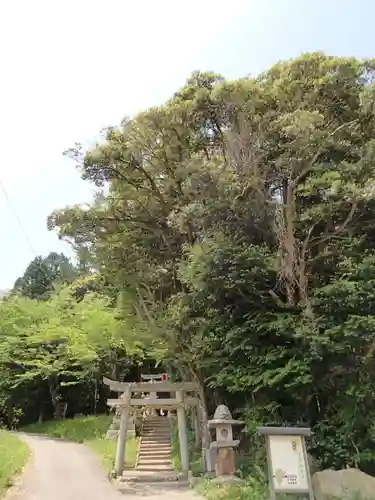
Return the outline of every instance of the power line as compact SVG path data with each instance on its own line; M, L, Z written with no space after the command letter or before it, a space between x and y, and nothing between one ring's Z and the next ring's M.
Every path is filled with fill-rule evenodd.
M15 207L11 201L6 189L6 188L1 178L0 179L0 187L4 195L10 209L13 213L22 232L29 247L31 251L36 258L37 254L33 245L22 223L18 213Z

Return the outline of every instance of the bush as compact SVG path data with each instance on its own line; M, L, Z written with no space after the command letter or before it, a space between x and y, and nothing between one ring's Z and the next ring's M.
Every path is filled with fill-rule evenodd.
M236 485L218 485L208 481L203 481L198 484L196 490L208 500L268 500L269 494L267 484L258 479L249 477L244 483Z

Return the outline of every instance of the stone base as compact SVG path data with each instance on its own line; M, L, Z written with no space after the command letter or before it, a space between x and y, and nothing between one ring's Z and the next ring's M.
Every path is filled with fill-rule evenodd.
M118 440L119 430L113 429L109 429L106 434L105 437L105 439L114 440ZM136 436L136 431L131 429L127 431L127 438L135 438Z
M207 471L204 475L205 478L208 479L212 480L213 479L217 476L216 475L214 471Z
M119 431L117 430L115 430L109 429L106 434L105 437L105 439L112 440L117 440L118 438Z
M130 470L124 470L123 474L118 478L118 481L124 483L128 482L139 483L164 483L162 484L177 482L185 482L188 484L186 474L180 473L173 471L158 471L154 470L146 471L142 471L135 469Z
M210 448L208 449L202 450L203 459L206 466L206 471L213 474L213 478L215 476L216 456L216 450Z
M222 476L218 476L213 479L212 478L212 483L219 484L240 484L244 481L236 476L230 475L220 475Z

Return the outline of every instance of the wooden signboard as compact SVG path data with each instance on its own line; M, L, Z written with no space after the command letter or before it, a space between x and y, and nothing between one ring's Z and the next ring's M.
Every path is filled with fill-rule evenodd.
M311 435L310 429L306 428L270 427L264 427L256 429L259 434L265 435L267 444L267 454L270 494L271 500L275 499L277 493L282 494L296 494L309 496L310 500L314 500L305 442L305 437Z

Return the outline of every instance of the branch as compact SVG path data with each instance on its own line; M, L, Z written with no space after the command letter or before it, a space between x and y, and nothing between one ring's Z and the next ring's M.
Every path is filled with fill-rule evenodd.
M139 172L141 172L143 175L147 180L148 181L152 191L154 192L161 203L163 207L167 207L167 204L163 196L157 186L154 180L151 176L146 170L140 163L137 159L133 157L134 163Z
M311 226L308 231L308 233L303 243L302 247L301 256L301 260L304 262L308 244L310 240L311 234L313 230L316 226L322 219L321 218L313 224Z
M335 135L339 131L345 127L351 125L357 121L353 119L351 122L342 124L332 131L326 139L324 143L322 144L309 163L302 171L292 183L294 189L299 183L303 181L306 177L314 168L314 164L320 155L323 151L327 144L327 140Z
M354 214L357 207L357 202L353 202L350 210L347 216L342 225L331 234L328 235L322 238L316 238L313 240L318 240L310 246L310 249L331 239L335 237L339 234L343 232L348 225L352 219Z

